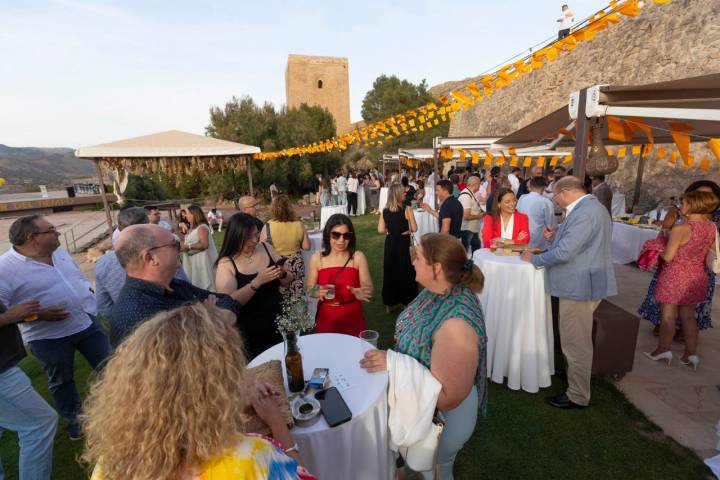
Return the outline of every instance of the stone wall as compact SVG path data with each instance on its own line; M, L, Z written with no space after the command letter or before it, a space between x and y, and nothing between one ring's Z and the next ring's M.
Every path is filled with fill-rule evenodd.
M668 4L656 5L647 0L642 13L635 18L623 17L620 22L599 33L592 41L580 43L573 51L561 53L557 59L496 93L489 99L465 111L460 111L451 122L450 136L501 136L514 131L548 114L566 104L571 92L593 84L633 85L651 83L720 72L720 0L674 0ZM673 166L651 155L648 159L643 185L643 197L648 203L678 193L687 185L700 177L720 181L720 176L715 161L710 172ZM608 177L608 183L627 194L628 205L631 200L638 160L626 156L617 172ZM455 82L449 82L433 87L430 91L437 96L477 78ZM695 147L695 156L697 160L710 153L703 147Z
M338 134L349 132L350 122L350 114L348 60L344 58L295 55L289 55L285 73L286 89L286 100L288 108L296 108L303 104L320 106L328 109L335 119Z

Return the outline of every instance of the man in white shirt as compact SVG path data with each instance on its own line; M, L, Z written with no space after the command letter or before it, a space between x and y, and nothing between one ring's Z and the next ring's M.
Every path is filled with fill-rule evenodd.
M359 184L358 180L355 174L351 172L348 177L346 186L347 190L348 213L351 217L357 215L357 205L358 197L357 193Z
M544 236L545 229L555 230L556 224L553 202L542 195L547 185L547 180L542 176L536 176L530 179L529 184L530 193L524 195L518 200L517 207L518 211L528 216L529 220L530 236L530 244L545 250L547 246L547 241Z
M38 318L19 325L23 340L42 365L49 378L49 388L56 407L68 422L68 434L71 439L78 439L82 436L77 418L81 405L81 400L74 381L74 362L75 350L79 351L96 371L110 353L110 346L107 335L96 322L96 301L87 279L67 252L60 248L59 233L45 218L39 215L19 217L10 227L9 237L12 247L0 257L0 302L10 306L29 300L37 300L41 303Z
M519 172L519 169L513 169L508 175L507 177L514 195L517 197L519 188L520 188L520 180L515 172Z
M159 210L156 206L145 206L148 215L149 223L158 225L167 230L172 231L172 226L166 221L161 219L161 214Z
M561 39L569 35L572 24L575 21L573 12L569 8L566 4L562 6L562 14L561 18L557 19L560 24L558 35L558 39Z
M336 180L338 192L338 205L347 205L347 179L341 173Z
M481 220L485 215L479 202L476 197L476 193L479 191L481 182L479 176L472 175L467 178L466 189L462 190L458 198L463 208L463 216L461 228L461 239L464 247L471 255L476 250L481 248L480 236Z
M222 232L223 219L223 215L221 211L216 208L212 208L207 215L207 219L212 229L216 226L218 227L218 232Z

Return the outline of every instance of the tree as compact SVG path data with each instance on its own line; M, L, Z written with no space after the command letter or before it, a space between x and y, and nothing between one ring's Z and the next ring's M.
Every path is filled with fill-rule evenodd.
M124 196L129 204L133 204L134 200L147 201L157 201L166 199L165 193L161 185L155 180L151 174L139 175L129 174L128 179L128 184L124 193Z
M428 91L427 85L424 79L417 85L405 80L401 80L396 76L381 75L374 81L372 89L365 95L362 105L362 117L368 123L385 119L408 110L413 109L431 102L439 103ZM443 123L436 127L422 132L412 133L384 142L381 148L377 148L368 152L368 156L375 159L379 158L383 152L395 152L399 148L431 148L433 137L442 136L447 136L449 129L449 123Z

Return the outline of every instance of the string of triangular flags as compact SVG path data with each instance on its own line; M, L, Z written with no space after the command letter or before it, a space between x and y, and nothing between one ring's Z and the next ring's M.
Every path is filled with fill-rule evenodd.
M374 122L337 137L276 151L255 154L253 158L259 160L270 160L275 158L346 150L352 144L362 145L366 148L382 145L386 141L398 137L431 129L449 120L461 109L467 110L472 106L489 98L497 91L528 74L557 59L559 54L564 51L572 51L579 43L593 40L597 33L620 21L621 16L634 17L641 13L640 0L630 0L620 1L612 0L609 5L595 14L586 25L567 36L544 47L525 58L504 66L493 73L484 76L476 82L467 83L464 87L466 91L454 91L439 98L440 106L432 102L414 109L391 116L384 120ZM670 0L652 0L656 4L668 4Z

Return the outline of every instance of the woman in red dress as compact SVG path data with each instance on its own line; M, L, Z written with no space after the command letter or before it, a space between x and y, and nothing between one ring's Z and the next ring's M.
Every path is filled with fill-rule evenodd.
M674 226L671 230L667 245L661 256L663 261L654 295L656 300L661 303L661 321L658 345L652 353L644 352L647 357L653 360L663 360L670 364L673 356L670 349L675 330L675 322L679 315L684 333L685 351L680 359L681 363L697 368L699 361L696 351L698 338L698 325L695 319L695 305L703 301L706 295L708 274L706 268L706 257L716 241L716 226L709 218L718 205L719 199L712 193L696 191L683 194L681 212L686 222Z
M360 332L366 329L361 301L370 302L373 289L367 259L361 251L356 250L356 239L352 222L345 214L335 214L329 218L323 231L323 250L315 253L310 259L308 271L307 287L313 296L319 300L316 318L315 333L338 333L358 336Z
M495 202L491 209L491 214L486 216L483 223L482 234L483 248L489 248L495 243L502 241L509 243L520 244L528 244L530 239L529 230L529 219L527 215L516 211L517 200L511 189L505 188L499 188L493 202Z

